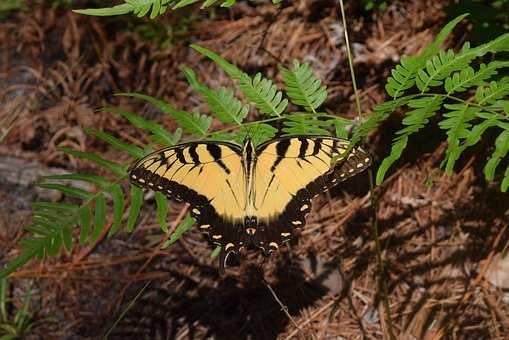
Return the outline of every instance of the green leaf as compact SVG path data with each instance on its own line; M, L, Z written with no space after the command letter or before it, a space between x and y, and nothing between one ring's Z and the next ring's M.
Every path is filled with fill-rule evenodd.
M133 232L134 228L143 203L143 190L136 186L131 186L131 199L130 208L127 221L127 226L126 228L128 232Z
M487 65L481 64L477 72L470 66L465 67L460 71L452 74L452 75L445 79L445 88L448 95L452 94L456 92L463 92L472 87L482 85L485 80L497 74L497 69L507 67L509 67L509 61L498 61L496 60L491 62Z
M126 176L126 168L118 163L104 159L96 154L89 152L85 152L74 150L70 148L64 147L59 148L65 152L75 157L92 161L98 165L111 172L119 178L122 178Z
M440 109L442 102L441 97L437 96L427 97L410 100L407 105L414 109L407 112L405 117L402 122L406 127L397 132L397 137L394 138L389 156L385 157L377 171L376 178L376 184L378 185L382 183L388 170L401 156L407 145L409 136L417 132L429 123L429 119Z
M136 93L122 93L116 95L120 95L138 98L144 100L148 102L165 113L171 115L179 124L184 130L192 134L200 136L205 136L209 127L211 123L211 118L204 115L200 115L198 112L190 113L182 110L178 110L169 104L163 101L157 99L150 96L145 95Z
M175 136L170 133L162 126L156 123L147 120L133 113L123 110L119 108L114 108L111 107L102 109L102 111L117 113L129 121L133 125L138 128L151 132L155 141L165 146L172 146L178 142L178 139L176 140ZM121 93L115 95L133 97L145 100L154 105L154 102L165 104L167 103L158 100L149 96L133 93ZM155 107L159 108L158 106Z
M270 125L265 123L257 123L249 125L248 129L239 131L237 135L234 138L241 146L246 138L247 137L251 137L252 141L255 146L260 144L273 138L276 134L278 130Z
M288 100L282 98L282 92L277 90L277 88L270 79L263 78L259 72L252 80L246 73L245 73L215 53L203 47L196 45L191 45L192 48L211 59L227 73L230 77L239 81L239 87L249 101L255 104L255 105L260 112L272 116L280 116L281 114L286 108L288 104Z
M187 214L183 221L177 227L175 231L171 236L169 240L168 240L163 244L161 248L164 249L168 248L168 247L174 243L186 232L194 225L195 221L189 214Z
M373 113L369 116L367 120L355 129L350 143L348 148L346 152L348 153L364 138L371 132L377 128L379 124L388 118L393 111L409 102L414 96L405 96L376 105L373 109Z
M88 239L91 228L92 210L89 204L88 204L81 206L81 213L80 217L81 227L79 239L79 243L82 245L86 243Z
M144 154L143 150L137 146L130 144L119 139L103 131L92 129L94 128L85 128L85 132L90 135L100 139L106 142L121 151L125 151L133 157L136 158L141 158Z
M90 183L96 185L101 188L105 188L110 186L111 182L105 179L104 177L95 175L76 173L70 174L52 175L43 177L43 180L61 180L78 181L82 181Z
M224 88L217 91L212 90L202 84L197 80L195 72L191 69L187 67L183 67L182 69L190 85L204 97L215 116L223 123L235 123L239 126L248 114L249 108L247 105L243 105L234 95L232 91Z
M60 234L56 235L53 235L56 237L46 238L45 241L45 246L47 253L48 256L55 256L59 254L61 247L63 242Z
M102 232L105 227L106 221L106 214L107 210L106 201L105 195L102 193L98 193L95 199L95 207L94 228L92 234L92 242L97 241Z
M251 101L261 113L279 117L285 110L288 104L288 100L283 98L282 92L278 90L275 84L269 79L262 77L261 73L257 73L253 79L242 78L240 81L239 87L249 101Z
M475 96L476 100L480 105L493 104L499 99L503 98L509 95L509 76L498 81L494 81L490 82L489 86L479 86L476 92Z
M173 9L176 9L193 4L199 1L200 0L180 0L177 4L173 6Z
M503 181L502 179L501 187L501 191L506 193L509 187L509 165L508 165L505 171Z
M91 199L92 195L92 194L82 189L76 188L75 187L58 184L52 183L38 183L37 186L42 188L54 190L57 190L67 195L85 200Z
M322 85L321 80L314 75L308 63L301 64L296 60L294 60L294 65L292 71L281 67L282 76L287 88L286 94L294 104L305 108L306 111L311 111L315 113L317 108L326 100L327 96L326 86Z
M351 120L339 117L338 117L334 119L334 123L336 135L339 138L348 139L349 135L349 128L353 126L354 122Z
M210 256L212 258L217 258L215 257L219 256L220 252L221 252L222 248L221 246L216 246L216 247L213 251Z
M112 16L126 14L131 12L138 17L143 17L149 13L150 13L150 19L153 19L160 15L165 13L169 4L175 0L124 0L126 3L107 8L87 9L73 10L75 13L94 16Z
M35 256L39 250L40 249L37 248L33 249L25 249L25 250L21 252L21 254L6 264L3 269L0 270L0 279L6 277L10 274L15 271L19 268L23 266L35 257Z
M439 123L439 127L447 131L448 139L447 137L448 146L446 152L446 168L445 170L447 174L452 174L455 163L465 148L461 146L461 140L467 137L470 133L469 128L473 125L469 122L476 118L480 110L478 107L472 107L467 104L461 103L463 104L445 104L444 107L450 110L442 115L446 118Z
M495 150L486 164L484 168L484 171L486 179L492 181L495 177L495 173L498 166L503 158L508 154L509 150L509 130L503 130L495 140Z
M300 115L297 114L293 115L287 115L283 122L283 126L282 130L284 133L284 135L330 135L329 131L324 128L330 127L333 122L329 120L321 120L314 117L310 117L305 115Z
M124 195L120 184L115 184L110 191L112 196L113 206L113 220L112 225L108 233L108 237L114 236L120 227L123 214L124 210Z
M403 57L398 65L391 71L391 75L387 80L385 88L387 92L391 97L396 98L402 96L406 90L412 88L415 84L415 79L420 69L425 66L427 60L439 53L439 47L445 40L459 22L465 18L468 14L464 14L457 17L444 26L435 39L419 56L411 57Z
M69 227L63 227L61 233L62 233L61 238L62 236L63 243L67 251L70 252L72 251L73 241L72 233L72 229Z
M228 61L221 57L216 53L212 51L198 45L192 44L191 43L190 47L196 50L196 51L212 60L226 72L230 77L234 79L247 81L250 79L249 76L234 65L228 62Z
M84 15L97 16L112 16L121 15L129 13L133 11L133 7L130 3L126 3L118 5L111 7L105 8L87 9L83 9L71 10L75 13Z
M157 210L157 219L162 231L165 233L168 233L168 227L166 221L168 210L168 203L166 198L165 195L160 192L155 192L155 198Z

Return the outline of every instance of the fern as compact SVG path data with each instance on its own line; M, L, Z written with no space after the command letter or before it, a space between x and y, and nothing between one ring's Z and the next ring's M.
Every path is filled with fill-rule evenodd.
M493 104L499 99L506 97L509 93L509 76L499 81L493 81L487 86L479 86L476 92L475 97L478 103L482 105L487 104Z
M454 166L465 150L479 142L486 131L498 129L506 130L509 125L509 103L506 99L509 94L509 78L498 76L499 69L509 67L509 60L498 58L487 64L482 63L476 68L473 64L488 53L504 56L499 52L507 52L509 48L509 33L504 34L486 43L472 48L469 43L465 43L459 52L440 50L439 45L464 16L455 19L445 26L433 43L419 56L403 58L400 64L393 69L386 85L387 93L394 99L376 107L369 119L354 132L352 142L356 143L365 136L397 109L410 108L402 122L405 127L396 133L390 153L382 162L377 171L376 180L377 184L381 183L389 169L401 156L408 143L408 137L423 128L433 116L439 117L439 127L445 131L447 143L444 161L446 174L452 173ZM486 179L491 180L495 178L496 165L507 155L504 148L509 137L504 133L500 133L497 139L495 152L485 168ZM509 185L506 171L502 179L501 190L506 191ZM453 96L457 93L471 94L475 88L475 95L466 99Z
M477 73L472 66L468 66L460 71L454 73L445 79L445 83L444 87L448 95L454 94L456 92L463 92L474 86L479 86L483 84L485 80L490 78L496 75L499 68L509 67L509 61L493 61L487 65L481 64Z
M222 7L232 7L236 2L236 0L173 0L123 0L126 2L112 7L99 8L81 9L73 10L75 13L94 16L113 16L131 13L139 17L143 17L149 15L151 20L167 12L170 8L174 10L191 5L198 2L203 2L201 8L204 9L215 5L219 5ZM271 0L275 4L279 4L282 0Z
M468 14L459 16L444 26L435 39L419 56L402 58L400 64L395 67L391 72L391 76L387 80L385 87L386 91L393 99L403 95L405 91L411 88L415 85L415 79L420 68L426 65L427 60L439 53L439 45L443 43L447 37L458 23L465 18Z
M311 117L304 115L292 115L287 117L283 123L284 127L282 129L285 135L325 135L329 134L328 130L326 129L332 125L333 121L329 120L322 120L315 117Z
M392 147L389 155L383 161L378 170L376 180L378 184L382 182L387 171L393 163L399 159L402 153L407 146L408 140L409 137L423 128L436 113L440 109L442 102L442 98L438 96L421 98L410 100L407 105L415 110L408 111L402 122L406 127L404 129L397 131L397 136L393 141Z
M247 115L249 111L249 107L247 105L243 105L238 99L234 97L233 91L223 88L222 88L217 91L212 90L197 81L196 75L192 69L185 67L184 66L183 71L191 86L203 95L215 116L223 123L235 123L239 126Z
M287 94L292 102L296 105L304 107L308 111L316 112L315 110L324 102L327 96L326 86L322 85L320 79L316 78L308 64L300 64L296 59L292 70L281 68L283 78L287 88Z
M252 78L248 75L215 53L203 47L196 45L191 45L191 47L212 60L217 64L231 77L239 81L239 87L249 101L253 103L260 112L267 115L279 117L285 110L288 104L288 100L283 98L282 92L278 90L275 84L269 79L265 78L259 73Z

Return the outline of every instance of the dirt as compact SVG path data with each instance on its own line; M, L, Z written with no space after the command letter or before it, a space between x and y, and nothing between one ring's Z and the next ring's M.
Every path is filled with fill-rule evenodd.
M498 260L509 243L507 194L500 193L497 186L485 182L472 154L461 161L456 175L447 176L437 171L444 151L443 139L432 136L411 138L406 154L376 191L379 238L385 267L383 276L377 266L376 245L373 236L373 212L367 174L354 178L330 193L317 198L299 241L268 258L255 251L246 252L220 277L208 243L194 228L167 250L158 249L164 236L157 225L153 198L146 203L134 233L124 232L93 247L76 245L72 252L42 261L34 261L10 276L11 291L20 293L33 281L33 307L35 318L51 317L34 330L30 338L99 339L111 329L110 339L329 339L388 338L389 326L398 339L505 339L509 337L509 294L485 277L494 258ZM201 97L190 89L179 69L183 63L195 70L203 82L214 87L231 85L231 81L213 64L199 56L187 45L192 42L213 49L249 73L262 72L280 82L278 62L288 65L294 59L307 61L328 86L329 96L324 109L349 118L357 116L336 1L301 1L278 9L265 2L239 2L235 7L208 12L192 7L164 16L155 24L143 19L86 17L72 14L68 9L33 3L29 11L12 11L0 25L0 117L9 124L0 128L0 160L7 165L36 168L35 174L79 171L101 173L93 164L66 156L58 147L65 146L100 153L103 157L129 163L130 158L85 134L83 126L93 126L140 145L148 138L115 114L96 111L99 107L120 105L156 121L172 132L177 126L168 116L135 100L113 96L118 92L142 92L167 101L179 108L208 113ZM386 99L383 80L402 55L413 55L427 45L447 20L446 1L393 1L386 10L365 12L360 5L346 9L363 112L369 112L373 105ZM0 182L0 256L2 263L18 253L16 243L30 219L30 203L42 199L59 200L47 192L35 191L32 177L2 175ZM370 136L367 147L377 163L387 154L391 138L399 126L394 118ZM446 45L458 48L468 36L469 24L461 24ZM185 206L171 203L169 221L173 225L185 212ZM386 322L385 292L391 309L391 323Z

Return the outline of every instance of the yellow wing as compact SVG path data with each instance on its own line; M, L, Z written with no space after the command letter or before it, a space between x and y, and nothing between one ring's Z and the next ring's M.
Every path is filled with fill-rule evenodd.
M236 226L242 223L245 215L246 197L246 190L245 177L242 164L240 146L232 143L216 142L196 142L183 144L159 150L137 161L130 169L130 179L133 184L164 193L170 198L179 201L184 201L190 204L191 213L201 230L209 235L213 242L225 247L231 243L237 246L242 237L242 229Z
M367 153L360 148L354 148L345 160L344 156L349 143L347 140L329 137L306 137L284 137L260 145L257 150L257 160L255 174L255 195L254 205L259 223L257 239L259 247L265 250L277 248L279 244L291 238L294 228L302 228L305 223L305 217L310 210L312 198L354 175L365 170L371 164L371 159ZM337 162L332 166L333 158Z

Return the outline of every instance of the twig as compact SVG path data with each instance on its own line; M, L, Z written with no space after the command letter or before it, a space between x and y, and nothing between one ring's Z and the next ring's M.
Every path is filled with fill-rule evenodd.
M263 280L264 284L268 289L271 293L276 301L281 307L281 309L286 315L296 328L297 328L296 333L302 331L302 330L293 318L289 313L288 310L288 306L284 305L270 285L264 278Z
M285 340L288 340L293 339L294 336L298 334L302 327L306 326L308 324L317 317L328 309L334 304L335 300L332 300L329 302L313 314L300 325L300 329L297 325L297 329L296 329L285 338Z

